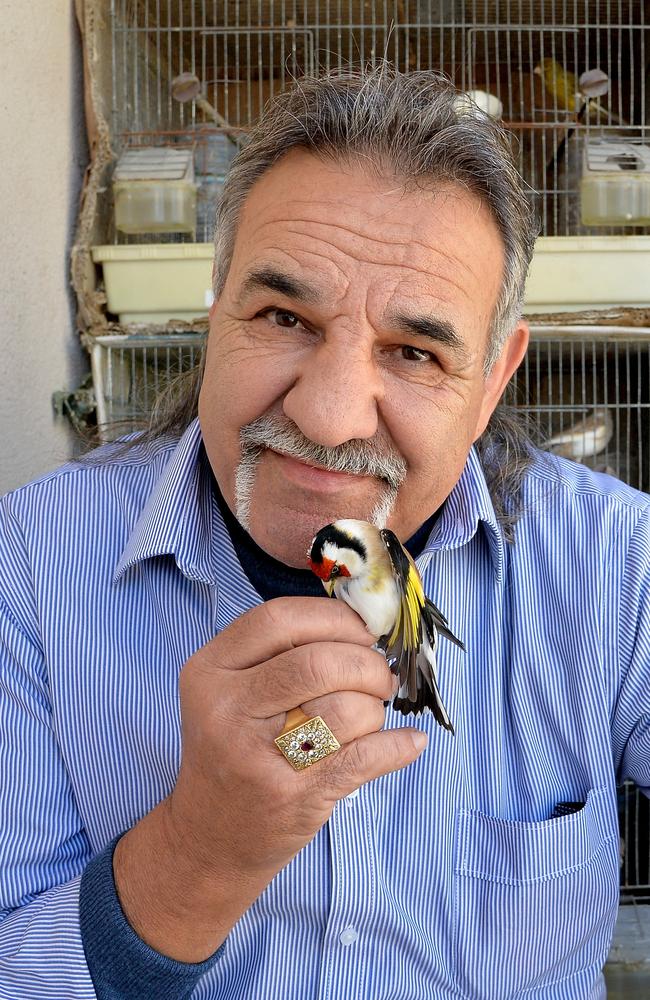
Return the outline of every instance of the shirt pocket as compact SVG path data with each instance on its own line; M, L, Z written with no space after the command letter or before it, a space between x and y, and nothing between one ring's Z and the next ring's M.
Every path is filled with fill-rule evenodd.
M584 807L576 813L537 823L503 820L473 810L461 811L458 818L458 850L455 877L455 969L459 990L473 1000L507 1000L578 974L591 966L600 971L610 944L618 904L618 839L616 813L610 792L603 788L590 791Z

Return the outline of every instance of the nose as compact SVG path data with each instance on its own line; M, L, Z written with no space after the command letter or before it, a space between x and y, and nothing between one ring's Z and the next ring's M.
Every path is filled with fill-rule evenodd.
M363 346L352 351L343 343L321 342L303 361L297 379L284 397L283 408L285 415L295 423L307 438L326 447L333 447L351 440L372 438L378 431L378 406L383 396L383 382L369 347Z

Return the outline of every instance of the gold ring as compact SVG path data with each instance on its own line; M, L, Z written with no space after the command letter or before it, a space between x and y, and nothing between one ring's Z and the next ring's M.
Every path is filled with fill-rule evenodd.
M303 770L340 749L340 745L336 738L321 717L310 718L299 708L289 710L282 733L273 741L295 771Z

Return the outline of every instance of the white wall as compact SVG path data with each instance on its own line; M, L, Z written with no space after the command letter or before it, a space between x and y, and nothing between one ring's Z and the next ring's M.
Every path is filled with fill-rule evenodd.
M74 303L69 280L69 250L73 235L81 180L87 157L84 123L80 41L71 0L41 0L37 3L0 0L0 342L0 494L63 463L73 452L76 442L67 420L55 416L50 402L53 390L75 388L88 367L74 324Z

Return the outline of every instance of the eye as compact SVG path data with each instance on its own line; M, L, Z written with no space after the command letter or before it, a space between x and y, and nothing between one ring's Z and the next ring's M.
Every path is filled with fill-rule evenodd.
M293 313L287 310L276 308L272 308L265 311L263 314L278 326L285 328L293 328L301 323L300 319Z
M340 569L339 564L335 563L330 572L330 579L337 577L340 575Z
M409 345L403 345L400 349L403 359L407 361L424 362L430 362L435 361L435 356L429 351L419 349Z

